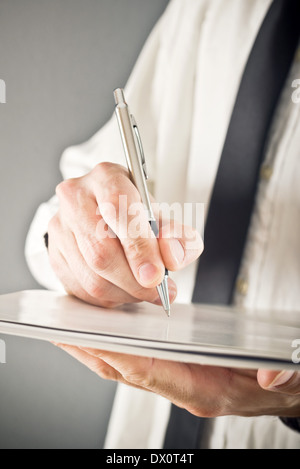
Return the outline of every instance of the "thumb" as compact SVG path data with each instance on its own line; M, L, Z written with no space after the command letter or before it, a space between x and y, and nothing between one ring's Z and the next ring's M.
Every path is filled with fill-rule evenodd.
M199 233L194 228L179 223L172 220L171 222L163 226L160 232L159 239L160 252L167 270L176 271L182 269L196 260L203 252L203 242Z
M282 371L281 372L277 371L259 370L257 375L257 379L260 386L264 389L270 391L294 395L300 394L300 373L292 370Z

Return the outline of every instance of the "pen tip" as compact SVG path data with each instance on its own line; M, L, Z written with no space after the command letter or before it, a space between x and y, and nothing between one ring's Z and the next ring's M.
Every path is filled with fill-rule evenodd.
M168 285L167 278L166 275L161 285L158 286L157 289L159 293L160 298L163 308L169 318L170 316L170 302L169 298Z

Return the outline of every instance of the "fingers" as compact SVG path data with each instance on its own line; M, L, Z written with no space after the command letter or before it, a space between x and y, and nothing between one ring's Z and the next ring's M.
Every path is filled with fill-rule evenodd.
M292 370L284 371L277 371L259 370L257 375L257 379L260 386L264 389L269 391L287 394L292 395L300 395L300 373Z
M119 376L118 380L133 387L157 393L172 400L177 403L182 403L183 398L186 397L187 392L186 387L186 383L191 374L184 364L174 362L162 361L144 357L134 356L88 348L81 348L95 358L104 362L110 367L117 371ZM174 376L180 376L178 383L174 380ZM172 387L169 381L170 377L172 378Z
M87 367L93 372L104 379L116 381L121 381L122 377L119 372L100 359L90 354L85 350L78 347L65 344L60 344L56 343L55 345L60 348L66 352L71 356Z
M88 368L94 373L103 379L112 381L116 381L123 384L129 385L135 388L146 390L139 386L129 382L124 378L120 372L100 358L95 353L94 349L79 347L66 344L54 343L52 344L60 348Z
M180 407L184 408L195 415L208 418L224 415L234 415L246 417L264 415L293 417L299 415L299 400L298 396L282 393L268 392L260 387L253 372L242 371L237 373L234 369L228 369L220 367L203 366L129 355L89 348L57 344L63 349L104 379L114 380L161 395ZM260 379L267 383L275 376L282 378L285 373L263 372L259 370ZM291 386L288 391L296 395L295 390L299 384L296 371L288 381ZM284 382L280 386L285 386Z
M63 229L59 219L52 223L51 234L54 222L56 226L56 231L55 235L56 243L50 243L49 250L50 257L53 269L56 272L68 293L94 305L110 308L118 306L125 303L134 303L140 300L94 272L83 257L78 247L73 233L67 229ZM147 290L143 297L147 297L147 301L154 302L157 300L157 292ZM56 245L59 244L59 251Z
M67 293L78 298L87 303L97 306L112 308L116 307L122 304L127 300L134 303L138 300L132 298L125 292L121 291L116 287L101 279L94 280L88 279L88 274L82 271L82 276L78 279L69 266L65 258L60 251L59 252L52 243L51 249L52 253L51 258L51 262L53 270L57 274ZM76 252L73 251L72 259L76 257ZM84 280L86 278L86 283Z
M181 269L193 262L200 256L203 250L203 242L199 233L191 227L185 226L172 220L168 220L161 229L158 243L150 227L146 212L140 201L140 196L134 186L128 178L128 173L121 166L105 163L95 168L96 180L93 176L93 183L97 182L94 188L97 202L104 220L118 237L123 247L126 258L137 281L146 288L157 286L163 279L165 267L172 271Z
M231 373L226 369L203 366L164 360L160 360L144 357L134 356L112 352L83 348L87 352L91 355L101 360L118 372L121 377L121 382L128 384L131 386L158 394L164 397L180 407L184 408L195 415L206 417L214 417L220 415L225 415L228 403L224 389L227 389L230 383L230 377Z
M141 202L140 196L137 190L128 177L128 173L123 170L117 165L107 164L98 165L94 172L96 176L92 178L93 182L93 188L101 215L107 224L117 236L122 246L127 261L135 278L139 284L146 288L153 288L160 284L164 277L165 269L156 238L151 229L145 209Z
M157 304L161 304L156 288L162 282L166 267L171 271L179 270L195 260L201 254L203 247L202 240L196 231L174 222L163 228L158 241L151 229L148 216L141 202L139 193L128 177L128 172L121 166L103 162L86 176L76 179L71 179L60 184L57 188L57 193L60 203L60 209L58 214L49 225L49 238L65 260L71 275L67 280L67 267L56 268L56 272L64 271L64 284L76 292L79 284L82 298L82 290L86 291L89 298L100 299L107 304L108 298L113 298L113 304L141 301L147 301ZM170 303L175 300L177 292L175 283L169 279ZM76 278L72 285L72 275ZM53 249L48 252L53 256Z
M158 393L173 401L175 404L182 405L186 398L187 392L185 384L190 376L190 372L185 364L159 361L148 358L133 356L87 348L55 343L55 345L59 347L99 376L104 379L117 381L135 388ZM181 376L179 383L174 382L171 387L168 380L171 376Z
M88 176L79 180L68 180L58 186L57 193L66 222L70 229L75 235L78 246L84 258L92 270L131 294L138 297L143 287L154 289L162 280L164 273L164 268L157 241L151 231L144 209L140 210L138 220L141 229L137 235L133 236L133 222L137 217L136 213L129 214L127 219L128 208L136 204L141 207L139 195L123 169L116 165L98 165ZM119 197L126 193L127 202L123 212L122 210L122 201Z
M59 251L52 247L51 248L52 251L51 264L54 271L58 276L67 293L95 306L101 306L99 299L94 298L87 293L76 280L68 266L66 261Z
M82 214L79 208L77 212L86 231L79 228L75 230L76 234L64 227L59 217L54 218L49 226L49 238L56 241L50 243L49 254L53 269L65 287L68 283L68 292L84 300L82 289L87 293L86 297L94 299L93 303L105 307L113 307L126 303L134 303L138 301L146 301L156 304L161 304L158 293L156 289L144 289L135 279L126 260L124 253L117 239L109 239L102 243L96 240L93 232L88 231L88 223L85 223L85 210ZM174 301L177 291L175 283L169 279L170 295L170 302ZM80 284L80 296L78 286ZM68 269L63 264L67 264Z

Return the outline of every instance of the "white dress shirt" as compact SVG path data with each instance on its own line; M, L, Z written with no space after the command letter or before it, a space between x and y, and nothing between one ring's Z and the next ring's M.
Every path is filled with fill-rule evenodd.
M204 202L207 211L231 114L244 68L260 27L272 0L171 0L164 14L153 30L142 51L126 87L126 97L140 126L156 199L161 202ZM300 76L300 62L298 54L276 114L266 153L254 211L236 293L235 302L246 307L264 309L267 317L272 309L294 310L299 308L300 300L300 153L300 105L292 102L292 82ZM119 385L107 435L106 448L162 448L171 403L156 395ZM289 429L276 417L245 418L232 416L212 419L206 437L206 448L300 448L300 435ZM66 150L61 159L61 171L65 179L83 176L101 161L110 161L125 165L124 155L115 117L86 143ZM50 219L57 211L58 203L56 197L40 207L32 224L26 243L26 254L29 266L39 282L47 288L61 290L62 286L51 270L43 240ZM197 263L172 276L178 285L178 302L187 303L191 301L194 285Z

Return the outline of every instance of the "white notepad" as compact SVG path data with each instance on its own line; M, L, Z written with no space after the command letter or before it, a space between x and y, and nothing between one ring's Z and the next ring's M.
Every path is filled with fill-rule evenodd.
M0 334L6 334L89 347L143 356L208 365L248 368L289 369L300 369L299 360L294 358L300 355L300 312L272 312L272 320L264 318L263 312L242 310L235 308L200 305L172 305L171 317L167 318L162 308L146 303L126 306L112 310L104 309L88 305L74 298L55 292L39 290L21 292L0 296ZM295 348L298 343L299 355Z

